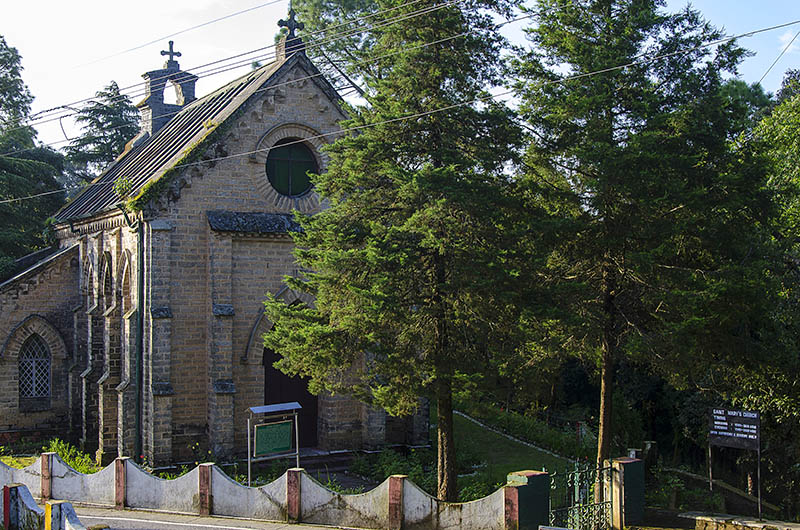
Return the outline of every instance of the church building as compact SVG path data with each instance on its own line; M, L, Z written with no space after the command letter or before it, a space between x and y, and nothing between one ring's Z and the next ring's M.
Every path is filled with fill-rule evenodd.
M219 462L246 455L248 407L288 401L301 402L300 445L325 450L374 448L389 444L420 445L428 442L428 413L397 419L344 395L309 395L304 381L287 377L272 367L280 352L265 350L261 338L271 327L261 307L268 292L290 304L314 302L284 286L283 277L297 274L291 233L299 229L291 211L313 214L324 207L306 173L324 171L327 157L321 148L336 139L339 121L345 118L339 95L306 55L291 11L288 37L278 45L275 60L199 99L195 97L196 76L181 70L171 45L164 68L144 73L146 95L139 105L142 129L113 164L55 215L57 248L0 286L0 437L53 434L76 438L105 464L118 455L138 457L153 465L192 459L192 450L210 450ZM176 104L165 103L164 90L176 90Z

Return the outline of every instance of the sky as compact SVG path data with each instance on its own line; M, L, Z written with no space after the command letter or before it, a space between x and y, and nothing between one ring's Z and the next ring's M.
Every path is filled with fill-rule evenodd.
M278 20L287 16L288 0L139 0L133 4L110 0L77 0L70 2L57 2L53 0L28 0L7 3L3 6L0 33L22 55L23 79L34 96L33 113L63 105L75 106L114 80L122 89L142 83L142 73L161 68L165 60L159 52L167 49L169 40L174 40L182 69L198 74L197 67L273 44ZM728 35L736 35L800 19L800 0L695 0L691 5ZM738 42L753 53L740 67L740 78L750 83L758 81L800 29L800 23L795 25L743 38ZM69 117L36 125L39 140L58 148L66 144L65 137L75 136L77 130ZM242 57L242 67L201 78L197 84L197 95L201 96L248 71L252 60L272 50L265 50ZM800 68L800 41L799 37L761 83L767 91L774 92L778 89L784 72L790 68ZM524 21L506 26L504 31L510 39L521 43ZM667 11L675 11L686 6L686 0L667 0ZM141 100L139 89L131 89L134 102Z

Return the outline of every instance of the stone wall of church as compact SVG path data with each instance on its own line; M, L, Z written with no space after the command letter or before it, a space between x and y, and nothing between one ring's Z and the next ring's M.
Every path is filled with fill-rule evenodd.
M72 334L76 343L74 366L70 373L70 398L73 429L79 437L84 450L97 453L98 460L105 463L119 454L129 456L134 454L136 381L136 350L138 259L137 245L138 235L136 230L126 226L121 214L113 212L81 225L61 240L63 245L77 244L79 249L80 272L74 286L78 294L77 303L72 311Z
M283 198L272 189L265 174L265 154L252 155L239 156L186 169L187 184L178 200L171 202L155 221L168 227L168 250L150 258L169 268L168 301L161 300L171 310L169 354L172 391L170 416L156 421L172 423L171 445L173 459L193 458L199 452L191 447L200 440L207 440L208 447L199 447L201 453L208 449L219 455L243 455L246 447L247 408L264 404L264 370L259 338L253 334L267 292L276 294L283 288L282 277L295 271L291 241L286 235L250 234L212 231L206 213L213 210L286 213L297 208L311 213L320 207L313 193L299 199ZM258 93L209 154L217 158L262 149L287 136L306 138L324 165L324 158L318 149L324 141L313 136L336 131L341 114L312 81L304 79ZM320 426L332 432L319 438L321 443L333 449L361 446L361 405L351 399L320 399ZM308 76L300 70L288 73L293 80Z
M78 303L77 283L79 267L77 247L34 269L0 288L0 443L4 432L8 437L13 432L63 433L69 431L70 423L68 385L68 374L74 363L75 342L72 332L72 310ZM26 341L37 334L45 346L50 359L49 382L49 396L31 399L21 398L19 355Z

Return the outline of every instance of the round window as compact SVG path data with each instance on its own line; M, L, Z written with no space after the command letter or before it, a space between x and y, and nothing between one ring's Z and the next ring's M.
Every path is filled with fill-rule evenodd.
M308 174L319 172L315 156L309 148L298 138L286 138L277 142L268 152L266 164L266 172L269 181L276 191L284 195L295 197L304 194L312 187Z

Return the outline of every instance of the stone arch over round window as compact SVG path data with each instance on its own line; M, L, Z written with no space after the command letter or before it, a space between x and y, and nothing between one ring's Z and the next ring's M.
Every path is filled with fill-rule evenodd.
M329 158L320 150L328 138L320 136L320 132L308 126L296 123L288 123L276 126L265 133L258 141L251 156L251 161L260 166L259 171L262 177L258 179L258 190L279 210L289 211L296 209L304 213L314 213L320 209L320 202L318 196L304 178L306 171L317 173L325 170Z
M54 362L63 364L67 356L66 345L59 331L41 315L30 315L13 329L0 351L0 356L12 363L16 361L20 411L32 412L51 409L51 402L55 395L53 383Z

